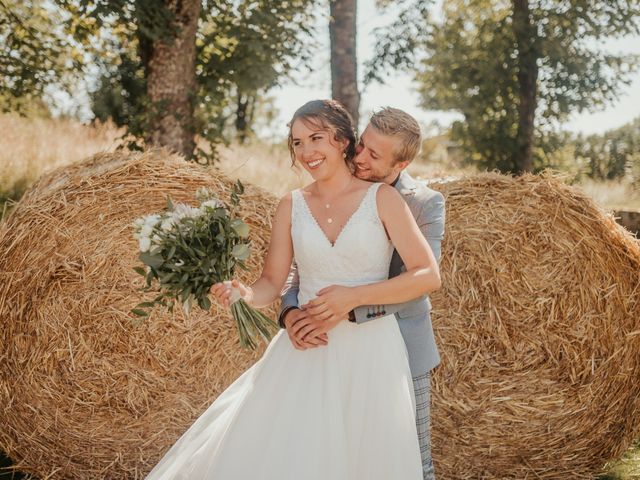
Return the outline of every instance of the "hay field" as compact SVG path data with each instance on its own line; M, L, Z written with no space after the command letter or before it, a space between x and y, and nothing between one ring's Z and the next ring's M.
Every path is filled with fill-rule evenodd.
M29 119L10 114L0 115L0 208L0 217L9 206L5 204L8 199L18 199L27 188L41 175L59 166L73 163L101 151L114 151L119 133L117 128L110 124L86 126L71 120ZM291 167L285 144L271 145L255 143L247 146L232 146L221 150L220 168L231 177L256 184L278 195L307 183L310 179L305 172ZM616 182L603 183L587 181L582 186L585 191L606 209L623 207L640 209L640 193L627 184ZM609 474L602 479L640 479L640 442L622 460L611 466ZM416 163L409 169L413 175L424 178L444 177L464 173L459 169L441 165L428 165Z
M76 162L99 152L111 152L116 148L121 132L111 123L88 126L69 119L33 119L21 117L15 114L0 114L0 205L0 219L8 199L19 199L24 191L42 174L60 166ZM278 195L308 183L311 179L302 169L292 167L285 143L272 145L261 142L255 142L244 146L234 145L220 149L221 160L219 166L227 175L258 185ZM607 208L621 208L640 209L640 192L627 183L614 181L598 182L587 180L580 186L598 203ZM420 178L436 178L473 172L443 163L428 163L418 160L409 167L410 174Z

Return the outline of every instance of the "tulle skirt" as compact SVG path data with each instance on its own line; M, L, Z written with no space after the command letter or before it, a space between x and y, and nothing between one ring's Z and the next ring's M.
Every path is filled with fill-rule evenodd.
M394 317L388 316L359 325L343 321L330 332L328 345L299 352L292 345L285 331L280 331L271 342L261 359L242 375L218 397L170 449L149 474L146 479L280 480L422 480L422 472L415 420L415 401L406 348Z

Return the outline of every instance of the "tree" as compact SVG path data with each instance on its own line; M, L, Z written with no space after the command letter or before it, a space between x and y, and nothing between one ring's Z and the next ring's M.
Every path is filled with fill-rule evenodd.
M45 87L54 84L60 89L70 91L73 85L79 78L77 71L81 64L82 57L77 49L69 40L60 24L63 20L60 14L45 0L33 0L26 2L15 0L0 0L0 43L3 47L0 51L0 111L17 111L23 113L29 113L35 110L39 112L47 111L41 99L45 96Z
M312 0L293 0L286 2L248 1L228 1L203 2L195 38L194 88L190 99L194 108L193 119L195 132L212 146L228 138L228 129L234 126L239 140L243 141L250 135L257 97L284 79L291 69L307 62L309 45L304 40L309 34L314 12L308 8ZM102 50L116 52L115 61L108 58L102 65L102 76L100 86L92 97L93 110L98 118L113 117L119 125L126 124L134 137L141 138L149 128L148 112L155 103L147 93L149 80L145 66L150 54L149 44L162 36L161 20L145 16L155 10L135 9L130 2L125 10L116 6L116 13L107 7L114 2L108 2L99 9L95 9L89 14L99 17L104 28L110 27L111 43ZM212 161L216 156L202 150L195 150L198 157ZM113 22L114 15L118 16L117 22ZM95 60L106 58L102 55Z
M537 94L538 68L537 61L540 55L539 43L536 28L532 21L529 0L512 0L513 10L512 25L517 53L518 107L518 126L516 136L516 149L514 162L518 171L533 171L533 148L534 126Z
M600 135L578 136L570 142L574 145L576 158L582 160L586 167L585 172L589 177L598 180L607 180L618 179L628 176L636 182L640 179L640 117L627 124L615 129L610 130Z
M66 75L76 83L87 74L85 67L99 68L101 74L96 91L92 95L92 106L98 118L112 115L120 125L125 125L134 141L128 146L147 144L166 146L190 158L196 155L209 161L214 157L194 149L196 133L214 145L220 141L229 117L236 116L235 124L241 139L249 135L255 98L284 79L294 65L304 64L310 46L305 40L313 23L314 11L308 7L314 0L290 0L286 2L259 0L59 0L20 3L15 0L0 0L0 12L19 13L10 17L0 16L0 36L12 49L5 54L0 51L0 65L8 65L10 74L4 76L0 98L16 98L17 93L26 92L38 99L49 85L62 83ZM35 4L42 6L43 14L29 17ZM39 28L23 27L38 23Z
M470 159L482 166L517 173L543 167L546 156L554 144L545 140L571 112L596 109L616 99L622 86L629 83L630 73L638 63L635 57L608 53L596 47L602 38L640 33L640 7L636 0L594 1L570 0L557 1L545 0L445 0L443 22L431 22L432 34L425 46L427 53L418 76L424 106L433 109L456 110L464 114L466 120L453 125L452 134L465 148Z
M196 91L195 57L196 45L196 31L201 5L200 0L162 0L161 8L166 9L166 15L170 18L164 35L145 39L146 54L142 57L147 83L147 92L151 107L148 112L149 129L146 133L147 144L164 146L183 155L187 158L191 158L195 149L194 102Z
M311 44L308 40L312 34L311 26L314 22L315 12L311 7L315 0L290 0L286 2L265 1L243 1L234 7L223 2L216 3L203 23L199 33L198 62L200 92L199 110L208 114L202 116L215 120L204 127L214 135L222 136L224 127L232 123L236 139L243 142L250 136L256 110L256 105L269 89L283 81L294 68L308 68Z
M364 84L368 84L374 81L381 83L385 82L386 73L390 70L398 70L410 72L415 72L415 67L418 62L422 47L428 40L431 34L429 21L433 0L376 0L377 7L381 13L394 13L395 17L389 24L378 27L373 31L374 38L372 42L375 46L375 54L365 62Z
M356 22L357 0L330 0L330 20L329 24L331 57L332 97L342 103L353 117L354 123L357 127L359 120L359 113L360 95L358 90L357 71L356 37L357 31Z

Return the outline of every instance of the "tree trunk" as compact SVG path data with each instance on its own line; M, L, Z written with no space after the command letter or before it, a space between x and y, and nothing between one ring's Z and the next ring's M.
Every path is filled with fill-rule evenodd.
M237 93L236 117L235 122L237 140L241 144L245 144L251 132L251 128L253 121L254 111L255 107L256 95L250 94L245 94Z
M195 37L201 5L200 0L163 0L164 7L170 12L173 20L173 31L162 38L153 40L146 67L147 79L147 92L151 103L148 113L149 128L145 138L148 143L155 146L163 146L181 154L188 158L192 157L195 146L194 136L195 132L193 98L196 86L195 67Z
M329 27L330 33L331 57L332 98L342 103L353 117L355 127L358 128L360 95L358 90L357 77L356 32L356 20L357 0L330 0L330 20Z
M513 18L513 27L518 49L518 56L519 114L517 137L517 150L514 157L515 173L531 172L533 168L533 153L535 114L537 103L537 87L538 71L537 60L538 56L536 28L532 21L529 6L529 0L513 0L514 13Z

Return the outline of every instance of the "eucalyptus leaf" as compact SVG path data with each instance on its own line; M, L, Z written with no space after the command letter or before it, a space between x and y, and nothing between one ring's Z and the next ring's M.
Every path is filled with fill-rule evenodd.
M181 296L181 301L184 303L187 299L191 293L191 286L187 286L181 293L180 298Z
M198 300L198 305L204 310L209 310L211 306L211 302L209 298L206 296L204 297L203 297Z
M231 253L237 260L243 260L247 259L250 253L249 245L245 244L239 244L235 246L234 246Z
M249 235L249 228L247 224L241 219L237 218L239 219L235 219L231 222L231 226L236 233L242 238L247 238Z
M158 268L164 263L164 259L161 256L153 255L149 252L142 252L139 256L140 261L141 261L145 264L154 268Z
M137 304L136 307L146 307L151 308L155 306L155 302L151 301L152 302L142 302Z
M147 272L146 269L145 269L141 267L134 267L133 270L139 274L143 276L146 276Z

